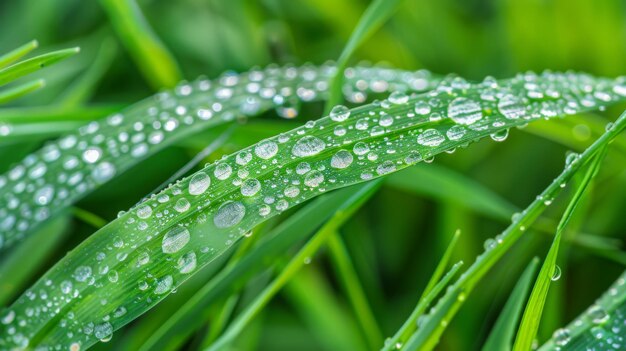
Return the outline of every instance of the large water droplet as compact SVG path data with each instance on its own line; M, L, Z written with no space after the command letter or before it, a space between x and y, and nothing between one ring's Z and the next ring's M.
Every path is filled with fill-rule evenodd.
M203 193L207 190L211 183L211 179L207 174L203 172L199 172L192 176L189 183L188 190L191 195L199 195Z
M113 328L111 324L107 322L103 322L105 323L100 323L95 325L94 328L94 335L96 338L101 340L109 338L112 334L113 332Z
M557 329L553 334L553 338L556 345L559 346L564 346L568 344L571 339L571 334L569 330L565 328L560 328L562 329Z
M258 180L254 178L249 178L251 179L247 179L242 183L240 191L242 195L247 196L253 196L259 192L261 188L261 184Z
M352 155L349 151L345 150L339 150L337 153L332 156L330 164L331 164L331 167L339 169L343 169L348 167L352 164L353 160L353 156Z
M335 105L330 112L330 116L331 120L338 122L342 122L346 120L347 120L350 115L350 111L346 106L340 105Z
M168 231L164 236L162 240L162 250L164 253L171 254L177 252L183 248L190 240L190 233L188 229L184 227L180 226L176 226Z
M434 147L439 145L445 141L445 137L436 129L428 129L418 135L417 140L418 144L428 146Z
M316 137L312 136L305 136L296 142L292 149L292 153L294 156L303 157L312 156L317 154L324 150L326 144L322 140Z
M517 119L524 116L526 112L526 107L521 99L513 95L507 95L499 100L498 105L498 109L503 116L508 119Z
M261 141L255 148L255 154L259 157L263 159L269 159L275 156L278 151L278 145L274 142L270 140L264 140L266 141Z
M187 274L192 272L196 268L197 264L196 253L192 251L187 253L180 257L177 263L177 267L179 271L183 274Z
M157 281L157 284L154 290L155 293L159 295L164 294L168 292L172 289L173 283L173 277L170 275L166 275L168 276L163 277Z
M459 124L469 125L479 120L483 117L482 110L480 104L473 100L467 98L459 97L451 102L448 107L448 116L455 122Z
M228 201L221 205L218 209L214 217L214 224L219 228L228 228L233 226L237 224L242 220L245 215L246 210L244 205L240 202Z

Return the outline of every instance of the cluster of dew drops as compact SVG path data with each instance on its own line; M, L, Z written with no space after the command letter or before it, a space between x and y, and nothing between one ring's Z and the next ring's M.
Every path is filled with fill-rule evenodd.
M270 66L264 69L256 69L242 74L226 73L216 80L200 79L192 83L184 82L172 91L167 91L132 106L126 110L102 120L90 122L74 133L49 143L39 151L28 156L0 177L0 248L7 246L22 238L40 223L154 152L186 135L189 131L254 115L273 107L284 119L297 116L299 103L323 99L327 94L328 82L335 72L334 64L330 63L320 67L305 65L300 67L286 66ZM420 91L431 88L436 81L427 70L412 72L376 67L355 67L347 70L344 92L350 101L360 103L366 99L368 92L378 93L393 89ZM0 122L0 137L11 134L11 125Z
M169 293L177 286L177 275L189 274L209 260L216 248L196 246L205 240L211 240L223 233L225 237L222 248L229 245L254 225L324 191L380 176L423 160L431 159L436 152L488 135L497 141L507 138L501 131L514 126L521 126L531 120L575 113L625 99L626 87L621 81L598 80L585 75L566 73L523 74L509 80L499 82L490 78L474 86L459 78L447 78L428 94L413 95L403 92L428 88L424 72L418 75L405 73L398 78L405 85L386 99L353 111L343 106L334 106L328 118L308 122L300 128L263 141L217 162L174 184L120 216L119 222L133 235L105 248L117 254L98 253L93 264L108 267L128 258L128 253L147 243L158 242L159 252L141 252L134 259L145 274L151 259L157 262L174 262L174 271L156 276L149 282L141 280L137 288L146 299L138 300L133 309L140 310ZM134 107L140 110L148 108L147 121L130 123L122 114L108 118L106 124L118 132L117 137L105 136L97 121L81 129L81 135L62 138L53 148L58 154L52 162L70 156L91 167L81 167L82 176L94 182L108 179L115 171L108 171L105 178L97 178L103 167L121 169L131 162L114 161L116 157L124 160L127 152L133 157L142 157L147 151L136 152L138 145L146 145L157 130L163 133L157 139L164 140L166 131L174 132L183 125L206 119L227 108L237 94L232 87L240 87L241 76L225 75L215 84L202 79L194 85L181 85L174 94L165 93L158 95L159 109L149 104ZM94 269L87 259L74 266L73 280L43 279L24 295L1 319L9 339L0 340L21 347L29 344L29 322L50 320L67 304L80 295L84 287L103 283L98 275L107 275L105 280L116 284L120 279L116 271ZM67 340L76 339L70 346L75 349L94 340L109 340L114 329L113 319L128 314L125 306L109 306L104 300L102 316L69 316L63 319L68 331ZM267 73L255 72L246 75L245 91L254 90L254 97L264 96ZM360 79L355 71L347 71L358 93L357 102L366 90L382 90L380 75L370 82ZM302 93L300 80L294 94L306 101L311 92L325 91L328 74L322 78L305 80L317 88ZM215 85L214 94L205 102L190 98L195 88L206 91ZM35 196L36 202L53 205L61 190L55 189L49 194ZM274 87L266 98L274 102L277 96L292 95ZM283 68L276 82L282 82L291 71ZM75 149L59 147L72 137ZM232 108L242 113L242 101L238 101ZM225 119L235 118L236 113L222 114ZM22 165L22 175L41 159L36 159L29 169ZM294 68L293 79L304 73ZM31 190L35 195L46 185ZM215 229L208 233L195 227Z
M593 351L600 350L626 350L626 310L623 308L618 308L609 313L606 309L602 307L605 304L611 304L609 300L620 299L626 292L626 274L623 274L600 300L588 308L583 315L574 320L568 327L558 329L553 333L552 340L555 349L558 350L573 343L577 338L584 338L592 341L587 343L587 350ZM588 329L581 332L577 329Z

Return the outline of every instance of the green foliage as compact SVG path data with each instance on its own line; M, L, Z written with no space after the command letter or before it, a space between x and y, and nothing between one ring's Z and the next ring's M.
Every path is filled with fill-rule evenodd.
M619 38L626 17L618 0L598 4L577 0L565 2L421 2L345 0L230 2L102 0L99 6L82 2L24 0L0 4L0 28L6 35L0 50L0 110L0 350L330 350L511 350L539 345L540 350L623 349L626 292L624 274L607 290L626 263L623 240L624 177L626 113L610 124L626 103L626 78L610 78L624 73L626 46ZM549 252L527 302L538 261L531 257ZM49 54L27 57L41 42ZM563 277L552 282L558 254ZM547 68L590 72L532 73ZM381 63L348 65L358 58ZM553 179L567 150L565 169ZM441 76L415 67L460 75ZM318 64L341 52L337 62ZM565 326L567 320L586 308L579 318ZM181 78L203 75L190 83Z

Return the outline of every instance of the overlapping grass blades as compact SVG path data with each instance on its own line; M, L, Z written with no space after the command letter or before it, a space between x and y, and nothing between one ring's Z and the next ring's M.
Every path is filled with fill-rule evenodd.
M571 158L563 171L524 211L513 216L511 225L494 239L490 239L485 242L485 252L478 256L476 260L462 276L452 285L429 313L423 316L425 321L411 338L402 348L409 350L432 350L437 344L448 323L463 304L478 282L523 234L552 202L577 172L594 158L598 153L603 151L611 141L626 128L626 113L623 113L614 124L608 125L605 133L580 155Z
M522 126L535 120L556 117L597 108L613 102L623 101L626 89L621 80L599 79L586 75L545 73L541 75L527 74L499 82L489 79L475 86L457 78L447 80L431 93L410 96L396 90L388 99L351 110L335 108L331 115L259 143L227 157L176 183L114 220L84 242L49 271L4 313L0 346L10 348L47 346L52 348L87 347L98 341L111 339L113 332L138 316L167 296L199 268L208 264L231 246L254 226L300 203L327 191L376 178L488 136L498 141L505 140L509 128ZM113 175L110 168L115 156L125 168L145 155L152 135L168 125L195 121L212 112L204 106L192 105L193 87L185 85L177 89L180 101L161 95L159 102L170 110L163 123L141 124L118 115L108 118L104 128L92 123L81 130L81 135L62 139L57 148L47 147L38 157L53 155L55 165L61 166L61 155L79 164L77 171L82 177L82 191ZM44 170L40 187L32 190L26 200L34 199L38 209L62 208L75 189L62 190L44 182L49 173ZM35 155L9 173L10 190L20 186L19 175L40 171L42 162ZM490 250L482 262L494 262L508 246L502 244L499 250ZM478 267L479 272L461 280L472 284L484 274L485 265ZM454 299L443 300L454 306L466 287L451 290ZM151 102L136 105L129 111L140 114L151 107ZM533 203L523 223L535 218L537 204ZM570 176L578 167L573 163L559 180ZM158 110L145 116L146 120L164 117ZM227 116L223 120L232 118L242 105L236 104ZM227 75L221 79L227 86L238 82ZM614 132L606 133L600 141L605 144ZM560 188L559 183L548 188L552 195ZM68 143L79 150L67 148ZM522 224L518 219L514 228Z
M160 93L104 120L91 122L73 133L47 145L37 153L31 155L0 178L0 204L6 205L0 209L0 248L12 245L50 218L107 181L163 148L201 129L234 121L242 116L253 116L274 107L286 118L296 117L299 101L311 101L323 99L327 93L328 81L335 72L333 65L318 67L313 66L291 67L271 67L238 75L228 73L215 80L200 79L193 83L183 83L173 91ZM426 71L411 72L381 68L358 67L346 71L346 91L352 101L362 102L368 92L383 92L387 90L420 91L432 88L439 80ZM19 131L19 126L8 122L0 124L0 131L5 131L9 139L14 128ZM28 185L22 176L30 178Z
M603 295L580 316L564 328L555 331L551 340L539 348L539 351L559 350L563 351L574 350L623 350L626 340L626 271L616 281Z

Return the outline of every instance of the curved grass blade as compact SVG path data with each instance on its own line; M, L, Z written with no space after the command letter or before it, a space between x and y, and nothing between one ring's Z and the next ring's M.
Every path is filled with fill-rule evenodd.
M298 113L295 107L298 100L309 101L324 99L328 82L335 72L334 66L304 66L299 68L291 67L270 67L264 70L254 70L242 75L227 74L213 81L201 79L192 84L184 83L171 92L164 92L134 105L101 121L94 121L84 125L76 132L50 143L36 153L29 156L0 178L0 205L18 201L20 206L0 206L0 234L4 239L4 246L8 247L25 236L32 230L109 180L165 147L195 132L213 126L233 122L242 116L253 116L274 107L285 117L293 117ZM377 68L354 68L346 71L346 84L360 96L370 91L379 92L389 89L412 90L428 89L438 82L426 71L411 72ZM10 140L16 135L42 133L57 133L68 126L68 122L55 122L42 127L32 124L22 125L14 121L25 117L20 109L15 115L5 116L0 111L0 140ZM22 189L22 174L32 174L29 181L38 185ZM40 114L42 119L57 118L44 111ZM68 110L60 107L61 113L65 114ZM50 196L39 197L38 192Z
M411 314L393 337L385 341L383 349L385 351L396 349L398 345L403 345L415 331L418 319L437 296L449 283L452 278L461 267L462 261L456 264L442 277L448 264L461 232L458 229L454 234L448 246L420 297L417 305Z
M524 75L495 84L491 81L473 85L454 79L445 82L432 92L411 97L394 93L389 99L323 118L244 149L217 162L174 184L113 221L86 240L50 270L6 312L14 317L0 327L0 332L11 329L13 334L1 333L0 347L87 347L99 340L108 340L114 331L132 320L162 300L199 268L208 264L240 239L254 226L290 208L325 192L381 177L441 153L489 136L496 140L503 140L509 128L522 126L534 120L566 115L623 99L616 81L592 78L586 75L546 73L542 75ZM38 205L35 216L47 216L45 210L57 204L58 194L69 189L52 188L44 184L33 192ZM85 149L76 151L98 176L107 169L98 162L104 153L85 142ZM625 116L598 141L604 143L621 129L626 120ZM39 168L36 162L30 169L19 168L8 173L12 180ZM88 128L83 131L90 141L99 134ZM491 263L504 251L490 250L499 254L486 255ZM33 298L32 291L45 292L45 299ZM558 97L541 94L544 90L559 91ZM116 144L112 151L123 150ZM146 131L126 136L144 135ZM597 145L587 151L595 152Z
M174 87L180 81L182 77L179 67L173 56L157 36L149 25L135 0L101 0L102 5L108 14L110 21L133 58L144 77L153 88L157 89Z
M519 319L522 314L522 310L532 283L539 264L539 259L535 257L530 262L515 285L500 315L483 346L482 351L510 351L511 347Z
M0 104L6 103L19 98L25 95L40 89L45 86L45 80L41 79L33 81L18 85L18 86L6 89L0 91Z
M38 47L38 42L35 40L33 40L19 47L4 55L0 56L0 69L5 67L10 64L18 60L30 52Z
M547 256L542 266L530 296L523 315L513 348L514 351L523 351L531 349L538 329L550 285L557 268L556 263L561 237L564 229L568 223L579 203L582 196L593 178L597 172L604 157L606 149L606 145L598 153L588 168L567 207L557 227L557 231Z
M602 350L624 350L626 319L626 272L624 272L608 290L605 294L601 297L580 316L564 328L555 331L551 340L538 349L539 351Z
M624 113L609 127L604 134L572 162L568 164L564 170L523 212L514 216L512 224L502 233L494 239L490 239L485 243L486 251L480 255L474 263L439 301L431 314L426 316L428 328L419 329L414 336L417 342L412 344L413 347L428 350L434 348L448 323L453 317L464 302L467 296L488 271L508 250L523 234L530 225L534 223L544 210L549 206L545 201L555 198L572 177L600 151L604 148L620 133L626 128L626 113Z
M70 57L78 53L80 51L77 47L75 48L65 49L52 52L35 57L9 66L0 70L0 86L6 84L26 75Z

